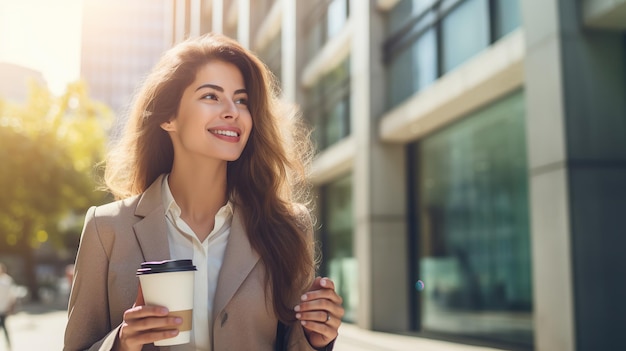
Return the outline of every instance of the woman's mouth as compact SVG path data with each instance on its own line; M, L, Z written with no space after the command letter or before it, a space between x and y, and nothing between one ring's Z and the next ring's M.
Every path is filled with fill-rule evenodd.
M234 131L228 130L210 130L208 131L214 134L232 137L238 137L240 134Z

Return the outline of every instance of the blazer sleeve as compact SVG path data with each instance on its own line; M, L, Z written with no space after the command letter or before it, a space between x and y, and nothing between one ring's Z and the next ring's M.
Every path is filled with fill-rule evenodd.
M108 276L109 258L101 239L97 224L96 207L91 207L87 213L81 237L75 265L74 278L72 286L68 308L68 321L65 332L64 345L64 351L88 350L93 351L111 350L115 341L119 327L111 329L110 322L108 296Z

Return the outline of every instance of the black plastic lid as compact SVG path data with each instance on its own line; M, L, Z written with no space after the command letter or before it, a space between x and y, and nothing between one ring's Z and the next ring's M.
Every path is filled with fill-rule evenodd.
M181 260L171 260L157 261L145 262L141 263L141 268L138 269L136 275L173 272L188 271L197 271L196 266L193 265L192 260L188 259L183 259Z

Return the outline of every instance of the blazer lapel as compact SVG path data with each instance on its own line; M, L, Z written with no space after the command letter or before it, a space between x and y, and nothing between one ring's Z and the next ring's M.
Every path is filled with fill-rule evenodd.
M137 240L141 249L144 261L158 261L170 259L170 253L169 244L167 236L167 227L161 193L163 175L160 175L143 194L136 208L135 215L142 217L133 227Z
M243 224L239 211L235 208L229 237L218 279L213 311L213 322L222 311L246 278L250 273L260 258L259 254L252 248L245 230Z

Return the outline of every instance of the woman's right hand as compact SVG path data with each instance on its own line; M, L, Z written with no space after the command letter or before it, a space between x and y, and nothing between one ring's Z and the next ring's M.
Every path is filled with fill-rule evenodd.
M167 308L160 306L145 305L140 285L134 306L125 311L122 324L113 351L140 351L144 344L148 344L160 340L173 337L178 334L178 326L182 323L182 319L178 317L168 317L168 312Z

